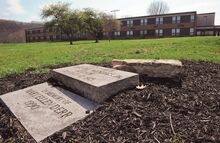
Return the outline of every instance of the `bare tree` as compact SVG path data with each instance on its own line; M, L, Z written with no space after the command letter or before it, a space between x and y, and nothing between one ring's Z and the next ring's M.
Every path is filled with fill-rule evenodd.
M152 2L149 7L147 11L149 15L154 15L165 14L169 12L169 7L167 3L167 2L160 0L156 0Z
M107 13L101 13L102 18L102 22L103 32L108 32L108 36L109 42L110 42L112 35L113 32L120 31L121 23L119 20L115 19L115 16L106 14Z

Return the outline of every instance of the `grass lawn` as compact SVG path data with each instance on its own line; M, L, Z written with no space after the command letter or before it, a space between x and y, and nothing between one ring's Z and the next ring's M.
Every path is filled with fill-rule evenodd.
M147 58L166 59L173 59L196 60L200 60L213 62L220 63L220 37L187 37L183 38L171 38L155 39L133 40L115 40L110 42L106 41L100 41L100 43L94 43L94 41L80 41L73 43L75 44L70 46L68 42L45 42L33 43L11 44L0 44L0 77L15 73L20 73L27 69L32 67L37 69L37 71L47 71L47 69L41 69L42 66L50 65L54 65L64 63L92 63L107 62L111 62L112 59L117 58L121 59L128 58L149 59Z

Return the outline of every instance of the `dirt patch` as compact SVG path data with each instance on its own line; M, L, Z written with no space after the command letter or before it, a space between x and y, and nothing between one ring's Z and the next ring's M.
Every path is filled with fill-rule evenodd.
M185 69L181 86L171 81L163 79L152 79L142 76L141 81L146 84L147 88L140 91L135 89L124 91L120 93L102 105L92 114L85 119L78 122L57 133L43 141L44 143L65 142L150 142L154 143L171 142L177 143L182 142L193 142L197 143L220 142L220 65L206 62L195 62L183 61ZM16 118L12 115L6 107L0 104L0 142L35 142L19 123ZM2 94L29 86L47 81L50 77L50 74L34 74L31 69L23 74L9 76L0 80L0 94ZM52 68L67 66L69 65L60 65ZM102 64L100 65L110 67L110 64Z

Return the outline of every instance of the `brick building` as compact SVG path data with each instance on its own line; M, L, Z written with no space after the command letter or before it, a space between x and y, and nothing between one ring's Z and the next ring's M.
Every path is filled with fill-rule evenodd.
M156 15L146 16L134 17L130 17L117 19L121 21L121 27L120 31L112 31L114 32L103 31L101 39L107 39L110 37L113 39L124 39L147 38L153 38L168 37L191 36L200 36L207 35L212 36L216 35L220 36L220 26L215 26L215 13L209 13L199 14L195 11L191 12L173 13L168 14ZM60 41L67 40L67 36L64 34L55 32L51 29L45 29L42 27L38 27L40 28L28 29L26 31L26 42L43 41ZM88 34L75 34L73 39L94 39L94 37Z

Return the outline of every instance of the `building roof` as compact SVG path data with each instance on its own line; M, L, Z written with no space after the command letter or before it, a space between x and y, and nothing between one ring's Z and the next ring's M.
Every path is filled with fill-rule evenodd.
M215 14L215 12L211 12L207 13L201 13L196 15L204 15L211 14Z
M173 15L184 14L190 14L195 13L195 14L198 12L194 11L189 11L191 12L186 12L172 13L165 14L155 15L150 15L142 16L132 17L120 18L117 20L121 20L132 19L138 19L148 17L152 17L165 16Z

